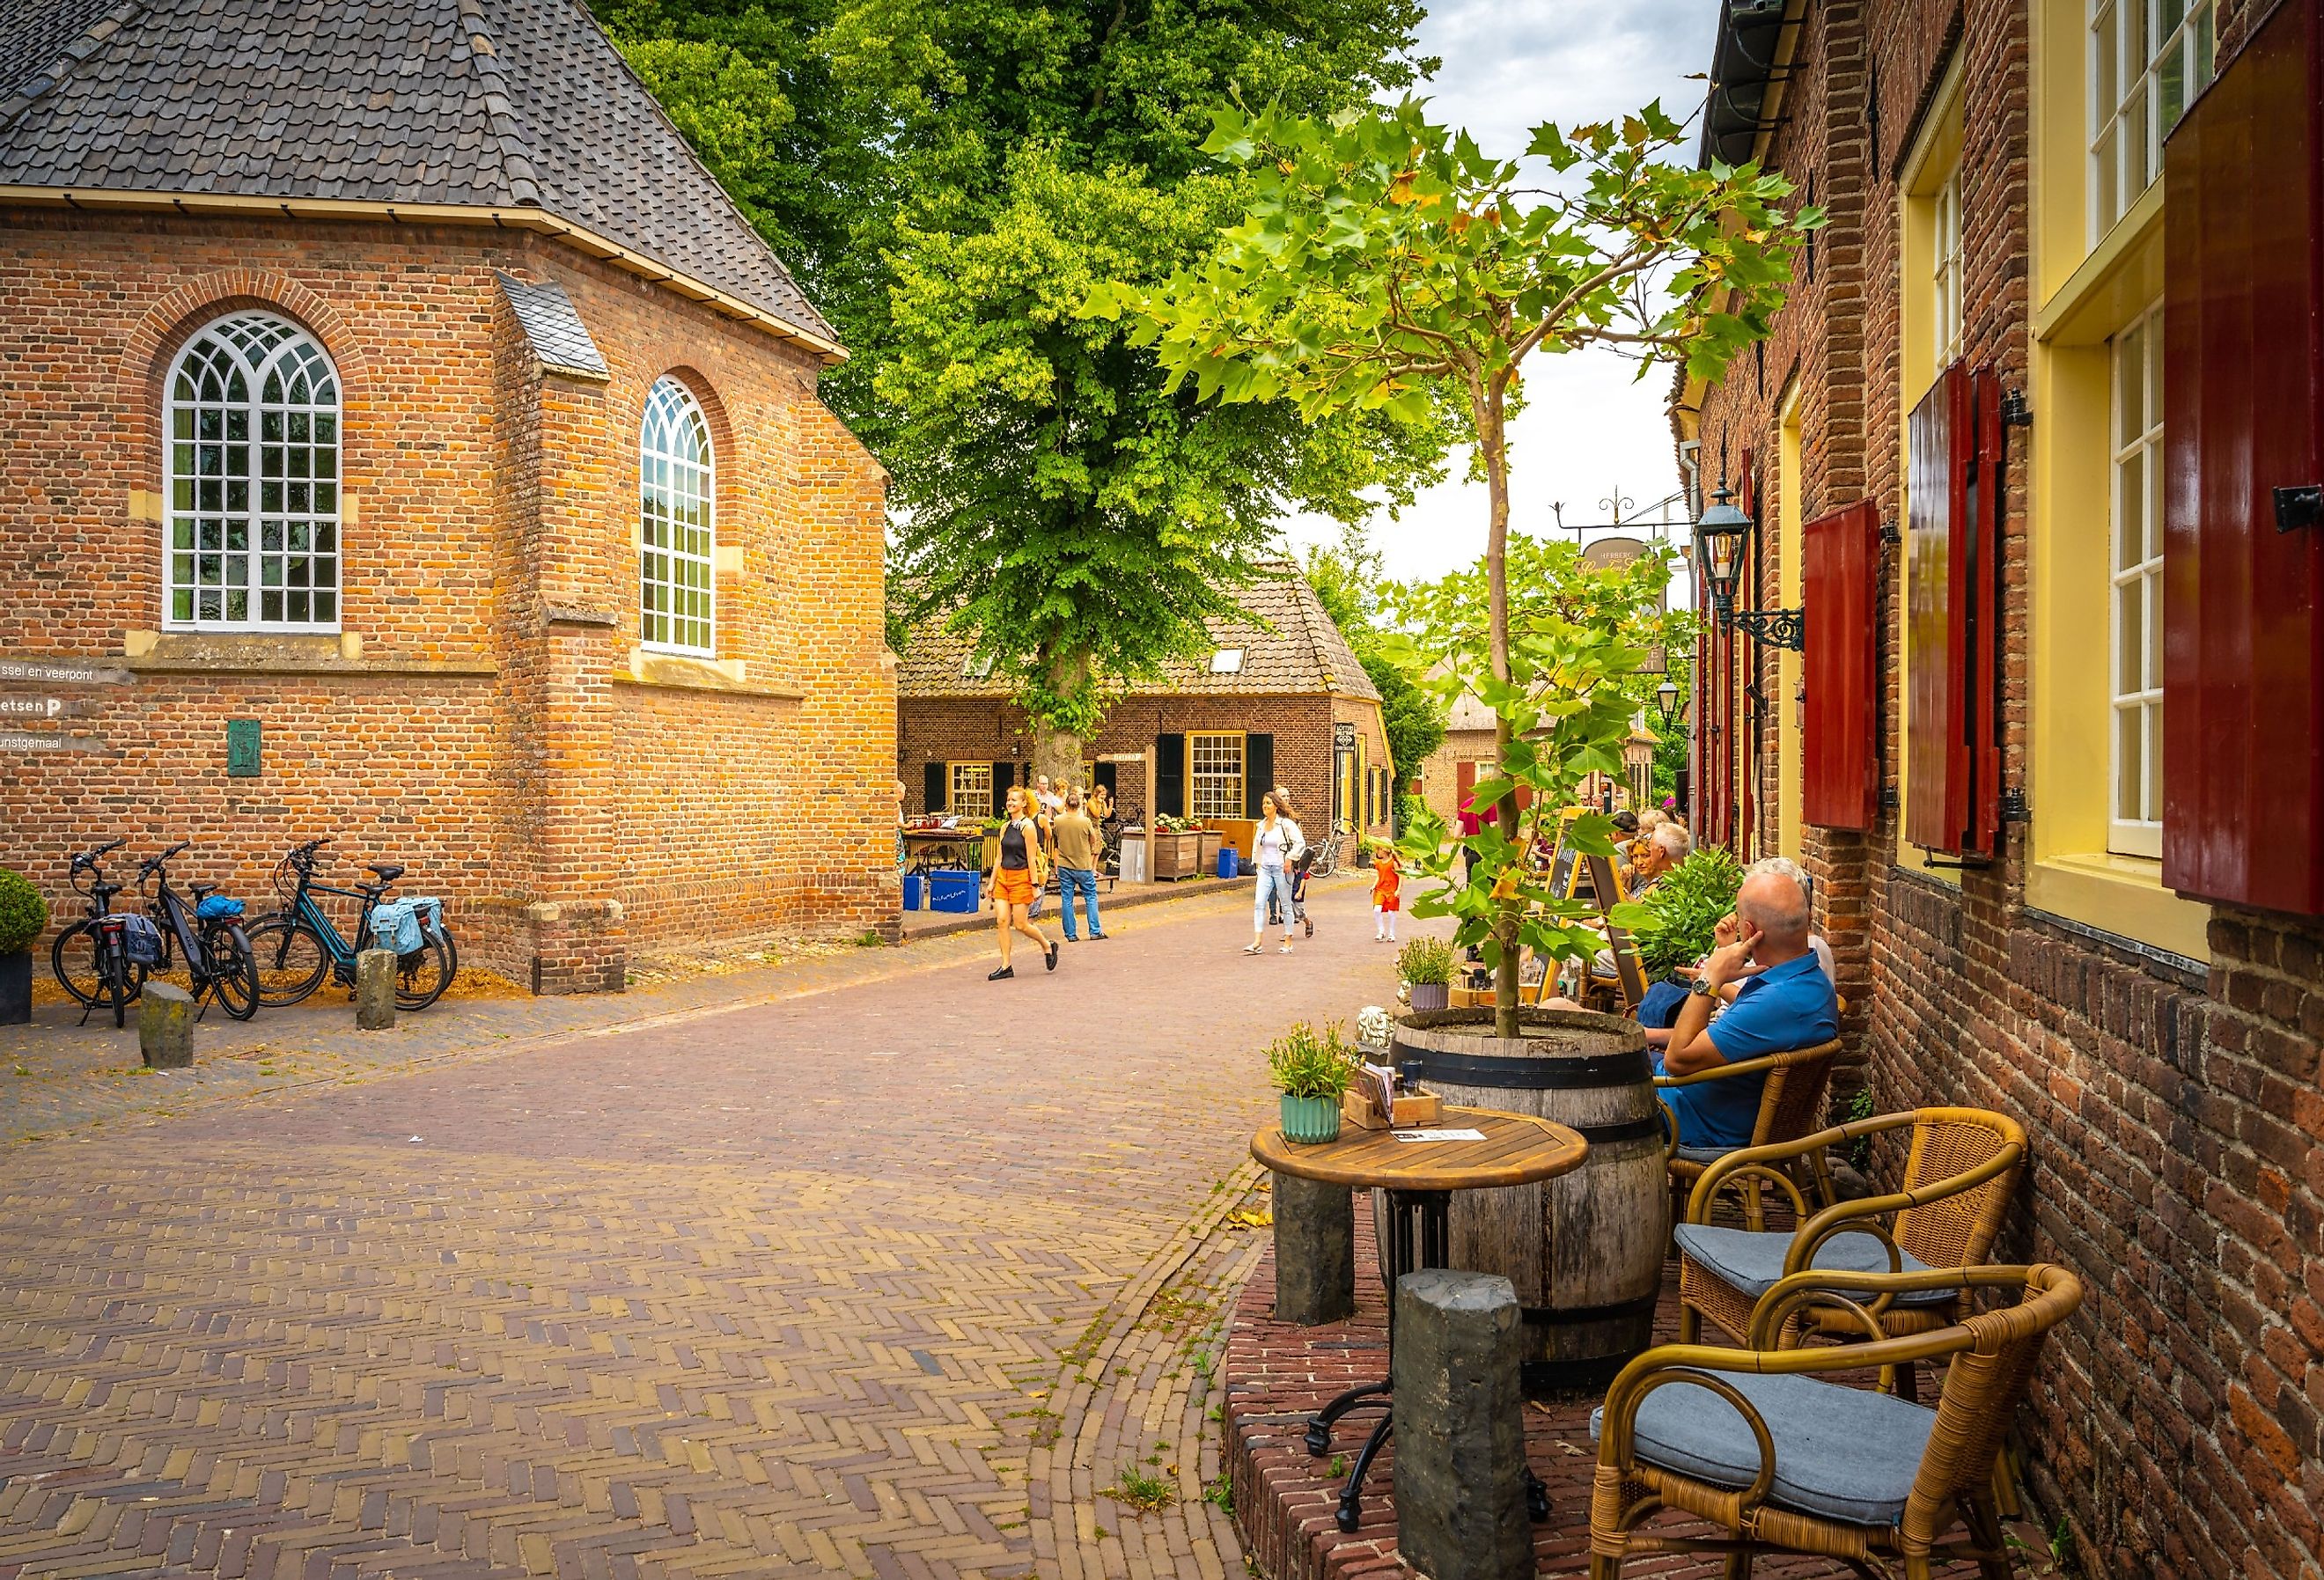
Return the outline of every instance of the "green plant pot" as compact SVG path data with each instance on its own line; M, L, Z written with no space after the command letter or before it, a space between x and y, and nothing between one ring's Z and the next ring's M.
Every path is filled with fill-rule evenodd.
M1338 1099L1326 1097L1299 1097L1285 1095L1280 1099L1281 1131L1286 1141L1312 1145L1337 1140L1342 1123L1342 1110Z

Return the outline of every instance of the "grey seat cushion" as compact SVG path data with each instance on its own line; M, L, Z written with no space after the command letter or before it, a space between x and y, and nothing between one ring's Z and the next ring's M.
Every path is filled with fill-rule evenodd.
M1673 1236L1682 1252L1733 1288L1757 1298L1781 1279L1793 1236L1787 1232L1759 1232L1703 1224L1684 1224L1675 1227ZM1890 1270L1886 1243L1869 1234L1840 1232L1818 1247L1812 1266L1824 1270L1884 1273ZM1897 1297L1897 1305L1934 1305L1952 1298L1955 1289L1916 1290ZM1928 1271L1927 1265L1905 1252L1902 1256L1901 1271Z
M1875 1527L1892 1525L1901 1517L1935 1419L1935 1410L1889 1396L1803 1376L1719 1373L1759 1412L1775 1446L1775 1470L1768 1501L1802 1512ZM1674 1381L1647 1395L1636 1418L1634 1449L1637 1459L1723 1488L1747 1488L1757 1474L1760 1453L1748 1422L1728 1401L1701 1387ZM1591 1418L1593 1442L1601 1432L1602 1407Z
M1679 1160L1704 1167L1715 1162L1740 1148L1681 1146L1674 1154Z

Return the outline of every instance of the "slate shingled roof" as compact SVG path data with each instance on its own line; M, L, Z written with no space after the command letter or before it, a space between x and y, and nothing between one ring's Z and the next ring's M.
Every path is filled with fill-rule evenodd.
M496 278L538 362L548 370L596 379L610 379L610 369L564 288L553 281L532 285L499 272Z
M1135 688L1140 696L1282 696L1327 693L1378 702L1379 695L1342 635L1296 568L1286 562L1269 562L1261 577L1239 595L1244 616L1208 622L1213 649L1242 649L1244 659L1239 673L1212 674L1209 651L1194 661L1168 663L1161 681ZM973 654L973 644L931 623L915 630L897 669L899 698L1000 698L1009 691L1001 678L972 679L965 673Z
M836 337L655 104L579 0L6 0L0 4L0 184L58 189L540 208L831 343Z

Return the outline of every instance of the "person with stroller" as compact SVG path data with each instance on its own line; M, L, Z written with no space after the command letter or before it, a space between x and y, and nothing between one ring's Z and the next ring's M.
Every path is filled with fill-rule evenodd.
M1305 938L1313 938L1314 926L1305 906L1307 880L1318 850L1305 842L1295 820L1291 826L1299 837L1290 867L1289 895L1292 922L1302 928ZM1284 818L1292 818L1292 802L1286 789L1277 784L1270 792ZM1282 914L1278 905L1271 903L1268 917L1269 925L1281 924Z

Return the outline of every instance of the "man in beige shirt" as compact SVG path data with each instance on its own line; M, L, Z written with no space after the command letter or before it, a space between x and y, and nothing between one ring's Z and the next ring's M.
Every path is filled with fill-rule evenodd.
M1102 836L1086 813L1079 786L1070 786L1065 794L1063 809L1052 819L1051 833L1063 913L1064 936L1066 941L1077 941L1074 896L1078 891L1086 910L1091 939L1104 938L1097 906L1097 865Z

